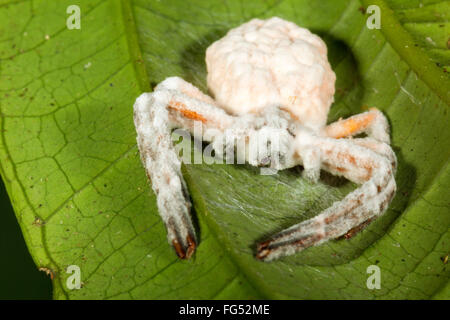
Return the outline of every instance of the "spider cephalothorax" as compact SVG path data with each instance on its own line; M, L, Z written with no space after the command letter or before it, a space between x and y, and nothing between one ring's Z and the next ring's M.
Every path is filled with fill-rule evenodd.
M180 258L189 258L196 249L195 232L191 222L189 197L180 169L181 163L172 144L171 130L179 127L193 131L193 121L199 121L204 126L201 139L211 141L219 153L230 146L222 141L250 140L254 135L263 134L276 145L278 157L274 157L271 150L259 150L258 154L245 153L246 161L252 165L259 166L267 165L276 169L283 169L299 165L304 166L304 177L313 181L319 180L321 169L346 178L362 185L343 199L313 218L293 226L275 235L269 240L258 244L256 258L267 261L290 254L346 234L363 226L383 213L394 196L396 188L395 178L396 158L390 146L389 127L386 118L376 108L326 126L328 112L333 101L335 76L328 62L326 45L319 37L293 23L277 18L266 20L255 19L229 31L227 35L210 46L206 51L207 79L208 87L215 99L203 93L192 85L177 77L168 78L158 85L152 93L144 93L135 102L134 113L138 144L143 164L152 182L153 189L157 196L158 209L168 231L168 239ZM363 138L351 138L362 133L367 135Z

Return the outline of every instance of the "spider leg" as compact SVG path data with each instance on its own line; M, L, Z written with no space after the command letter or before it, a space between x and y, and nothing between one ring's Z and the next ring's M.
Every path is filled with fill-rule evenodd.
M322 168L336 175L341 175L354 182L361 184L359 188L348 194L343 200L336 202L330 207L315 217L295 225L277 234L267 241L260 243L257 248L257 258L262 260L269 261L279 257L293 254L306 248L320 244L330 239L334 239L346 234L352 229L361 225L370 219L374 219L383 213L394 196L396 189L396 185L394 177L394 170L390 160L380 151L381 147L377 146L377 152L371 149L352 142L354 140L314 137L309 143L320 152ZM368 141L360 141L362 145Z
M358 233L367 227L373 220L373 218L369 218L369 219L357 226L351 229L345 234L344 235L337 238L336 238L337 240L346 239L350 239L356 235Z
M391 164L395 174L397 167L397 158L390 145L386 143L382 142L370 137L366 137L364 138L357 138L350 140L354 143L360 146L368 148L377 153L385 157L389 160Z
M364 147L368 148L377 153L386 157L390 162L392 167L395 175L397 164L397 160L396 156L391 147L387 144L374 139L369 137L364 138L358 138L352 139L352 142ZM348 239L352 238L354 236L369 225L375 218L371 218L366 221L362 223L362 224L351 229L344 235L338 238L339 239L343 238Z
M363 147L366 147L379 154L386 157L390 162L395 175L397 164L397 160L395 154L392 149L387 143L381 142L373 138L369 137L363 138L357 138L350 140L354 143ZM349 230L347 233L337 239L345 238L349 239L356 235L359 232L369 225L375 218L369 218L369 219L357 226Z
M371 108L369 111L356 115L346 119L335 122L325 127L323 134L325 136L338 139L340 138L349 137L362 133L368 133L368 138L358 138L354 139L355 143L368 148L389 158L393 164L394 170L396 167L396 159L395 155L390 147L389 126L387 119L382 112L375 108ZM317 182L320 175L320 168L321 162L320 155L315 148L310 146L307 141L302 141L302 145L298 152L303 163L304 169L303 176L310 181ZM308 132L301 140L308 140Z
M342 138L356 135L362 133L367 133L368 136L385 143L390 144L389 129L388 121L382 112L375 108L371 108L369 111L349 117L349 118L337 121L325 127L324 132L326 136L333 138Z
M320 149L317 149L315 140L318 139L312 135L309 131L303 129L299 129L296 136L297 145L296 147L298 156L300 157L304 170L302 175L305 179L309 180L314 183L318 181L320 177L321 161L321 154Z
M188 83L179 78L168 78L156 87L153 93L143 93L136 101L134 105L134 120L137 133L137 143L145 170L152 183L152 188L156 195L158 210L167 230L168 241L174 248L180 258L190 258L196 248L196 239L195 232L190 215L190 209L191 205L186 185L181 172L181 162L172 143L171 130L177 127L185 127L192 129L193 121L200 121L208 128L213 128L219 131L233 122L233 118L215 105L213 100Z

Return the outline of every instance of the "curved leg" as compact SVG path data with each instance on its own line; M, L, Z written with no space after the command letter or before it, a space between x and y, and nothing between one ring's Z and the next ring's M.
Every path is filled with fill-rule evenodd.
M363 147L366 147L379 154L386 157L390 162L395 176L397 165L397 159L395 154L392 149L388 144L369 137L364 138L357 138L350 140L354 143ZM344 235L338 239L344 238L349 239L354 236L370 224L375 218L371 218L366 221L362 223L362 224L351 229Z
M217 128L219 131L232 123L233 118L212 103L212 99L201 93L198 89L179 78L169 78L155 88L154 93L145 93L138 97L134 105L134 120L137 133L137 140L142 162L145 168L147 175L151 180L153 190L157 197L157 203L160 215L163 220L167 230L169 243L173 246L179 258L190 258L195 250L196 246L196 238L190 215L190 201L186 186L180 170L181 162L172 143L171 130L176 127L188 127L195 121L201 121L207 128Z
M389 159L385 156L368 148L352 143L352 140L345 139L339 140L329 138L311 137L310 145L320 152L322 168L336 175L341 175L352 181L362 184L359 188L347 195L343 200L336 202L329 208L313 218L293 226L277 234L269 240L259 244L256 257L262 260L268 261L300 251L306 248L320 244L328 240L344 235L350 230L382 214L385 210L395 194L396 186L394 175L394 170Z

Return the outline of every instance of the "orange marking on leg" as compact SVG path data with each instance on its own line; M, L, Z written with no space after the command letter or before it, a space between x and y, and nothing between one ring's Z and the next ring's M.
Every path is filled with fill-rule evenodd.
M189 119L194 120L200 121L204 123L208 121L204 116L194 111L188 109L186 105L180 102L176 101L171 101L169 104L169 108L171 108L183 114L183 116Z
M338 163L349 163L354 166L365 169L366 171L366 175L360 178L365 181L369 180L372 176L373 172L373 169L377 167L377 165L369 161L361 161L357 162L357 159L352 155L344 152L340 152L334 155L338 159ZM326 164L329 168L339 172L345 176L345 173L350 170L344 166L337 166L333 164L333 162L323 160L325 165ZM333 152L330 150L326 150L325 153L328 156L333 156Z
M376 116L376 112L368 112L367 114L354 116L348 119L342 120L329 125L326 127L325 131L328 136L335 138L341 138L355 134L361 132L369 126L374 120ZM375 111L372 108L371 111Z

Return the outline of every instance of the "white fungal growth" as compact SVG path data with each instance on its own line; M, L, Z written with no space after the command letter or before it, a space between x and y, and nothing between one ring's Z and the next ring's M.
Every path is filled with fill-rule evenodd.
M361 186L315 217L295 225L273 236L267 241L258 244L256 258L268 261L297 252L341 236L350 237L384 212L395 195L396 185L394 177L397 164L396 156L390 146L389 125L383 113L373 108L366 112L326 125L328 111L333 100L335 76L328 62L326 45L317 35L277 17L266 20L255 19L234 29L207 49L206 56L208 86L215 99L178 77L167 78L155 88L154 92L141 94L134 106L134 118L137 134L137 142L143 163L157 198L158 209L168 231L168 240L180 258L189 258L196 249L195 231L191 220L189 196L181 171L181 162L172 144L171 130L175 128L187 129L198 139L211 142L217 155L243 145L243 150L238 150L246 162L254 166L264 166L279 170L300 165L304 167L304 177L314 182L319 181L321 169L346 178ZM352 138L365 133L365 138ZM202 131L195 130L200 124Z
M208 87L213 94L217 103L223 108L232 114L239 115L250 113L257 113L268 107L282 107L287 110L303 125L316 128L325 125L329 108L333 102L334 86L336 77L330 66L327 57L327 47L321 39L306 29L299 27L293 23L275 17L267 20L254 19L234 29L230 30L226 36L212 44L206 51L206 62L208 73L207 81Z

